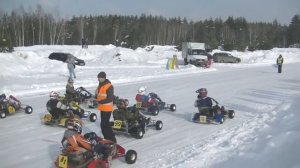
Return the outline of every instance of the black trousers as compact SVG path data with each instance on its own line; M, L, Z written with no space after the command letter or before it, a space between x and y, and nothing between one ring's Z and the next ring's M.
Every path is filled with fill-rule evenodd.
M281 73L282 71L282 65L279 65L278 63L278 73Z
M114 142L117 142L115 136L115 135L110 124L110 117L112 112L105 112L101 111L101 118L100 125L104 138Z

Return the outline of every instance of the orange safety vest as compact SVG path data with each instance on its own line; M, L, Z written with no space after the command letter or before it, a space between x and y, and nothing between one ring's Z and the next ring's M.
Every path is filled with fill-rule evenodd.
M111 84L110 83L106 83L106 84L100 87L98 87L97 102L98 100L98 102L107 98L107 94L106 94L109 87L111 87ZM113 110L113 102L108 102L110 103L102 104L98 104L98 110L105 112L112 112Z

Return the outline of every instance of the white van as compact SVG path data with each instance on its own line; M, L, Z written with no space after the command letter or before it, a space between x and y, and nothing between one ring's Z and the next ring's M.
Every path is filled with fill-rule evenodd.
M200 66L203 67L207 65L208 59L208 55L206 51L205 44L205 43L187 42L183 42L182 45L182 57L184 60L186 65L187 64L189 63L194 65L196 66Z

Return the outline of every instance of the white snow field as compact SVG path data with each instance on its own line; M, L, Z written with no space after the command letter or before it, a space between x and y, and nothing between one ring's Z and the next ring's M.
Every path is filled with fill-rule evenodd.
M244 52L233 51L229 53L242 59L241 63L235 64L214 63L211 68L205 69L189 65L182 65L181 53L172 46L154 46L153 50L147 51L144 47L134 50L116 47L112 45L95 45L83 50L80 46L43 46L17 47L13 53L0 53L0 94L14 95L25 104L31 105L35 111L31 114L17 113L0 120L0 164L2 168L29 168L54 167L54 162L60 151L60 142L65 128L44 125L40 118L46 113L46 105L51 91L57 91L64 94L68 76L67 64L47 58L51 52L63 52L70 53L81 59L85 60L86 66L77 66L75 70L77 77L75 81L75 87L83 86L93 93L97 85L97 74L101 71L105 71L115 88L115 95L129 99L130 105L134 105L134 98L140 86L147 86L147 92L156 92L166 103L173 103L177 105L177 112L161 111L158 116L152 116L153 119L162 120L164 125L162 130L149 129L141 140L124 134L116 134L117 142L126 149L133 149L137 151L138 158L135 164L128 165L123 158L112 161L112 167L153 168L253 168L300 168L300 124L299 120L300 98L300 49L286 48L277 48L266 51ZM195 91L202 87L208 88L209 96L214 98L227 108L235 110L236 114L235 119L229 119L220 125L198 124L191 121L191 117L197 110L193 105L197 95ZM101 136L99 113L96 109L88 109L98 114L98 120L94 123L84 119L83 133L93 131ZM172 57L177 54L180 64L178 69L166 70L167 59ZM282 74L278 74L274 64L279 54L283 56L285 60Z

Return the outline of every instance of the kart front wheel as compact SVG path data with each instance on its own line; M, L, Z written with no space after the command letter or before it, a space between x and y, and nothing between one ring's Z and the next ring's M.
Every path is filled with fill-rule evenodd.
M170 106L170 110L173 112L176 111L176 105L175 104L171 104Z
M30 106L26 106L25 111L26 114L31 114L33 112L33 108Z
M233 119L235 117L235 113L234 110L230 110L228 111L229 115L228 113L230 119Z
M136 133L136 137L139 139L142 139L144 134L144 131L142 129L138 129Z
M91 113L89 117L89 118L91 122L95 122L97 119L97 115L95 113Z
M0 112L0 118L5 118L6 117L6 113L4 112Z
M137 152L134 150L128 150L125 155L125 159L126 163L131 164L135 163L137 159Z
M163 125L162 121L158 120L160 121L157 121L155 125L156 129L157 130L161 130L163 126Z

